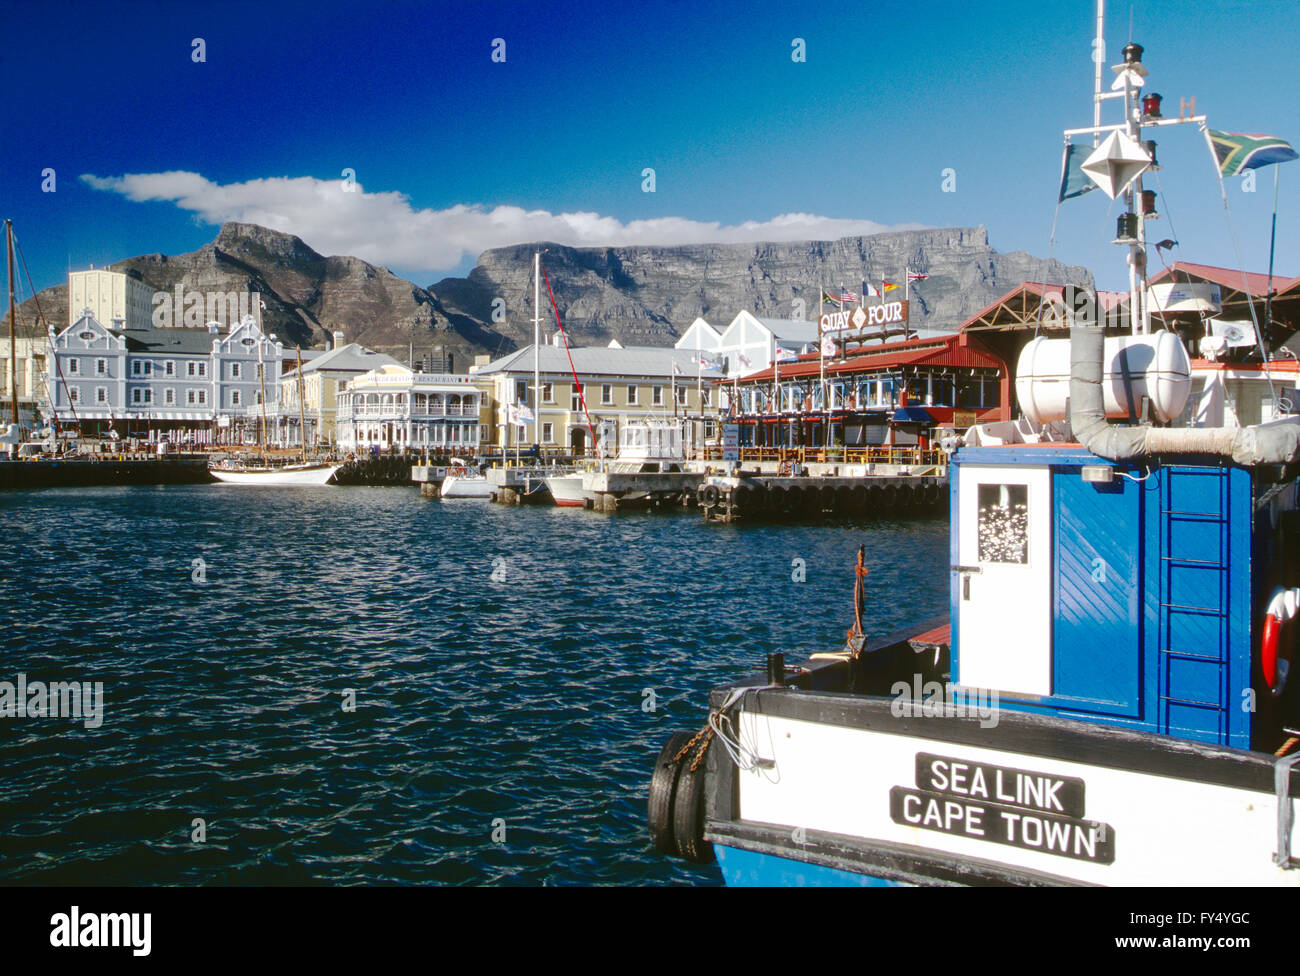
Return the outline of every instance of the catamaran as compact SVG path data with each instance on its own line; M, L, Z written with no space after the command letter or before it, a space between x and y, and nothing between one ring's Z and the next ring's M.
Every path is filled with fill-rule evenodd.
M1154 165L1154 144L1140 138L1145 127L1198 126L1225 173L1234 134L1212 134L1203 116L1161 118L1158 95L1141 94L1148 75L1139 45L1128 43L1109 92L1096 65L1093 126L1068 131L1060 200L1072 196L1085 178L1125 206L1114 242L1125 250L1130 284L1122 321L1106 324L1094 293L1063 305L1070 339L1037 338L1018 357L1021 420L975 426L952 448L949 614L882 637L867 636L861 549L855 571L855 610L844 644L787 668L783 655L769 654L764 675L713 690L704 727L670 737L656 762L649 792L650 839L660 852L719 865L725 882L737 885L1063 884L1296 886L1300 881L1294 802L1300 791L1300 682L1291 683L1300 605L1300 420L1274 391L1276 419L1252 427L1197 426L1187 335L1159 327L1166 313L1146 279L1146 224L1156 213L1141 176ZM1282 141L1252 135L1256 164L1297 158ZM1101 125L1101 108L1112 101L1124 107L1119 124ZM1071 137L1091 136L1095 145L1070 152ZM1095 50L1105 50L1100 2Z

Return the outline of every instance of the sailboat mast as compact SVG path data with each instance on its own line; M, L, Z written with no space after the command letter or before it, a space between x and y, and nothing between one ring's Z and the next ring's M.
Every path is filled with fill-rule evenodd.
M8 266L9 306L9 330L10 346L9 375L11 387L11 420L16 426L19 422L18 386L17 381L16 328L15 306L14 259L12 220L5 219L6 231Z
M1096 31L1093 47L1093 57L1095 72L1094 113L1093 127L1094 125L1093 142L1094 148L1098 147L1100 138L1103 68L1105 60L1104 22L1105 0L1097 0Z
M534 448L539 447L540 435L540 368L539 364L540 324L540 252L535 252L534 281L534 363L533 410Z
M300 345L296 347L297 353L297 384L300 418L300 431L303 463L307 463L304 393L303 368Z
M261 409L260 445L263 462L265 465L266 453L266 414L263 348L262 338L259 329L258 350L259 378Z

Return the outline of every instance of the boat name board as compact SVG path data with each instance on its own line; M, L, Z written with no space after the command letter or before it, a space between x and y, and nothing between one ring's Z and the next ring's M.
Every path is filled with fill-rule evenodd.
M915 787L895 786L890 789L890 817L896 824L943 832L1046 853L1105 864L1114 863L1114 829L1107 824L1084 819L1086 787L1082 779L958 759L923 752L915 754Z

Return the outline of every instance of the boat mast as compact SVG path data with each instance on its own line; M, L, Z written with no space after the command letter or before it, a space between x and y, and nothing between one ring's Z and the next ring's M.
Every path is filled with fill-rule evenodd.
M10 345L9 378L11 386L11 420L14 425L19 424L19 415L17 374L15 301L14 262L12 220L5 219L7 245L9 300L9 331Z
M297 382L300 418L300 432L303 464L307 463L307 456L305 426L304 389L303 380L303 366L301 358L301 349L300 345L296 347L297 353Z
M259 380L261 408L260 448L264 467L266 463L266 409L263 352L263 345L261 333L259 328L258 349Z
M535 252L534 277L534 391L533 425L534 434L533 443L536 454L538 452L540 435L540 368L539 364L540 322L540 252Z

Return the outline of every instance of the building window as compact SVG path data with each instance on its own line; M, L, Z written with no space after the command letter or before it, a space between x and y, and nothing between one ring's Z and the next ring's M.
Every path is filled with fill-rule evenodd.
M164 393L164 401L165 405L175 405L175 392L174 388L167 388Z
M196 391L192 390L188 390L186 396L186 401L187 405L192 406L196 403Z
M554 392L552 383L547 382L542 384L542 400L546 403L554 403Z
M686 387L676 387L676 399L678 405L686 405L687 401L687 395L688 391Z
M198 401L199 405L206 405L206 391L202 390L197 391Z
M200 362L196 364L197 366L197 376L201 378L206 376L206 363Z
M80 392L78 388L73 387L68 389L68 395L70 403L75 404L80 404Z
M240 393L237 389L231 392L231 406L236 407L240 406Z
M187 363L187 371L186 375L191 378L195 377L197 373L196 369L197 365L194 361Z
M132 404L137 405L141 404L142 400L142 391L140 388L132 389Z
M543 443L550 444L554 444L554 425L550 422L546 422L542 424L542 439Z
M97 404L103 404L107 403L107 388L101 387L97 387L95 393L95 399Z
M166 376L170 377L175 375L175 361L169 360L165 362L164 372Z
M627 402L629 406L636 406L638 403L638 387L635 385L627 385Z
M613 401L611 384L603 384L601 401L602 405L612 405Z
M713 421L707 420L703 424L704 429L703 431L705 440L710 440L714 438L715 434L715 425Z
M515 385L515 402L525 402L527 399L527 382L523 380L516 380Z
M705 387L702 394L703 398L702 402L704 406L712 406L712 389Z
M144 403L147 405L154 403L154 391L151 389L146 389L143 391L144 395Z
M241 379L241 364L237 363L231 363L231 379Z
M70 358L68 361L68 371L69 375L79 375L79 360L75 358Z
M654 386L652 389L652 406L662 406L664 402L662 386Z
M582 387L578 384L574 384L571 394L571 399L570 410L574 412L578 411L582 409Z
M107 361L104 359L96 359L95 369L96 375L103 376L107 374Z

